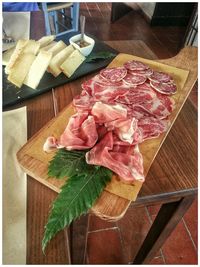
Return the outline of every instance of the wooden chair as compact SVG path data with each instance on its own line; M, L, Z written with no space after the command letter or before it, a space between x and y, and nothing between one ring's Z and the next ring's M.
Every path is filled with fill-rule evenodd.
M46 34L47 35L55 34L56 36L60 36L68 33L78 31L78 27L79 9L79 3L68 2L66 3L50 3L46 2L46 3L42 2L41 5L42 9L44 13L45 22ZM62 14L62 18L66 21L67 19L70 20L71 28L69 28L58 19L58 13ZM70 16L67 16L65 12L69 7L70 9ZM60 31L61 26L64 30L65 31Z

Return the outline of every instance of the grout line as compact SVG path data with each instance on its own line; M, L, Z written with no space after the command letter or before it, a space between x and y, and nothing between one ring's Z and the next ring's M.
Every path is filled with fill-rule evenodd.
M164 250L160 249L161 256L163 260L164 264L166 264L165 255L164 257L163 251Z
M119 228L115 226L115 227L108 228L100 229L96 230L88 231L88 235L90 233L94 233L103 231L114 230L118 229Z
M197 251L197 248L191 234L190 230L189 230L187 225L184 219L182 218L183 223L189 236L196 251Z
M117 221L116 224L118 229L120 242L121 246L122 254L123 261L125 258L125 249L123 240L121 231L120 226L119 228Z

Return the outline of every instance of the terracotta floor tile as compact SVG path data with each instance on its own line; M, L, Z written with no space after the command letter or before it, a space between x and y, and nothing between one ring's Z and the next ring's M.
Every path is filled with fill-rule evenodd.
M150 224L148 216L145 208L134 208L130 207L123 218L117 222L118 227L119 226L121 233L123 249L125 262L127 263L133 261L133 260L137 253L139 248L141 245L150 227Z
M191 240L182 221L177 225L177 226L165 243L162 248L163 253L165 258L166 264L197 264L197 253L195 250Z
M111 228L116 227L116 223L105 221L107 220L103 220L96 216L92 214L91 213L89 220L89 232L98 230Z
M154 265L160 265L165 264L163 258L161 257L156 257L153 259L152 260L149 264Z
M98 232L93 232L88 234L88 244L87 248L88 262L90 264L120 264L124 263L122 253L122 248L120 240L120 237L118 229L114 229L116 230L106 230Z
M187 212L184 217L184 220L186 224L189 231L190 231L191 235L196 247L198 246L198 200L196 199L190 208Z

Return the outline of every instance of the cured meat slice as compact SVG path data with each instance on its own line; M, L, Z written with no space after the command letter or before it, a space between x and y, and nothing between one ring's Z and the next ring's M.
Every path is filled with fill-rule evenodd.
M126 68L122 67L119 67L115 68L107 68L100 71L100 76L107 80L112 82L116 82L120 81L126 76L127 72Z
M132 71L133 70L143 70L150 69L148 68L150 67L145 64L139 61L133 60L131 61L129 61L124 64L124 67L127 69Z
M101 124L105 123L118 119L123 119L127 117L127 109L118 104L114 105L111 105L105 104L101 102L96 102L93 107L91 113L94 117L96 122Z
M129 90L127 94L124 96L120 96L115 99L116 102L128 105L133 104L138 104L151 101L153 98L157 97L157 96L156 92L152 89L150 85L146 83L143 84Z
M153 70L149 68L148 69L142 70L134 70L130 71L129 69L128 73L130 73L134 75L136 75L143 76L147 78L152 74L153 74Z
M101 75L97 74L99 75L95 75L92 79L94 82L105 86L123 86L124 84L122 78L120 81L116 81L114 82L110 80L103 78Z
M93 147L90 151L86 153L86 161L88 164L104 166L110 169L118 175L124 181L129 182L133 182L136 180L144 181L143 166L143 159L141 154L137 145L131 148L132 149L131 153L123 153L119 151L119 147L117 145L117 151L114 149L112 132L108 132L100 142Z
M154 89L162 94L166 94L168 95L175 94L177 90L177 89L176 85L172 82L166 83L161 82L157 82L151 81L150 84Z
M137 120L134 118L130 119L119 119L106 123L105 122L105 126L109 129L107 130L113 130L115 134L119 137L119 139L130 144L132 144L135 139L135 133L137 129Z
M151 81L158 82L162 82L166 83L171 81L172 78L166 73L162 72L154 71L152 75L149 76L149 78Z
M128 73L124 78L125 79L123 79L125 83L129 84L131 86L136 86L142 84L146 81L146 77L144 76L136 75Z
M128 93L129 86L122 83L115 83L118 85L112 84L111 86L109 81L108 84L106 84L99 82L99 78L95 78L87 81L82 84L82 88L91 96L97 101L102 101L106 103L112 101L119 96L120 96L124 95Z
M54 136L51 136L47 138L43 146L43 151L47 152L48 153L52 151L56 148L57 148L58 145L57 140Z
M138 126L142 133L143 140L154 138L158 137L159 135L167 130L169 126L169 121L167 120L162 120L152 117L145 117L147 118L143 118L138 121Z
M60 145L68 150L81 150L93 147L96 142L98 138L98 134L97 134L95 122L93 116L88 116L88 113L78 113L70 117L68 124L63 134L62 134L58 143Z
M92 107L93 106L95 102L93 98L84 90L82 90L81 94L74 97L73 102L73 106L75 107L76 111L80 113L81 112L87 112L89 113L91 111Z

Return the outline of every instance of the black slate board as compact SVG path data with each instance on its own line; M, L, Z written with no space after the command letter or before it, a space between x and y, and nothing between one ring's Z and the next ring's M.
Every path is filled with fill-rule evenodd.
M77 70L69 79L62 73L57 77L52 77L54 76L47 72L46 71L43 77L39 84L37 89L33 89L27 86L23 85L20 89L16 87L7 80L7 76L4 71L4 67L3 69L3 108L5 108L21 102L28 99L35 97L61 85L62 85L86 75L99 70L107 66L114 58L109 59L102 59L95 62L89 63L83 62L81 66ZM117 55L118 52L101 41L97 40L93 37L95 40L95 45L92 52L108 51ZM67 40L63 38L56 39L58 40L62 39L68 45L69 34ZM75 35L75 33L72 34Z

